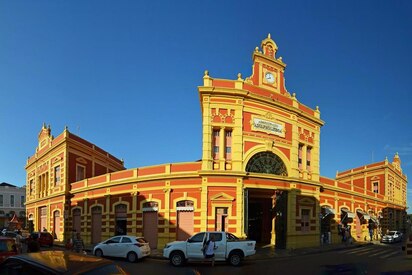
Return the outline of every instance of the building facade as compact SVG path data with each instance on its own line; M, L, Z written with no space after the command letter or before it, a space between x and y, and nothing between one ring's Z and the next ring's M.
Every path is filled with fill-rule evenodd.
M8 183L2 182L4 183L0 183L0 228L8 227L10 221L15 214L18 219L24 227L26 217L25 206L26 190L25 186L21 187L18 187Z
M44 229L54 233L57 239L64 240L63 234L67 230L70 213L71 183L85 179L125 169L122 161L116 158L105 151L83 139L69 132L67 128L60 135L55 138L51 135L51 131L50 127L43 126L38 136L38 144L35 154L28 158L25 168L27 173L26 204L27 216L29 227L32 231L40 231Z
M280 248L291 248L315 246L321 243L340 242L339 227L349 225L353 237L362 241L368 237L368 225L372 223L376 234L383 228L401 229L405 226L407 178L402 172L397 154L392 163L385 161L339 173L335 179L320 177L320 130L323 124L318 106L313 109L299 102L295 94L290 94L285 87L284 73L286 66L281 57L276 57L278 47L269 35L253 53L252 75L244 79L240 73L235 80L213 78L206 71L203 77L203 85L198 88L202 113L202 160L194 162L166 164L125 170L120 161L66 130L54 140L49 129L44 126L39 136L39 145L34 156L29 159L26 166L28 191L27 198L27 214L36 227L59 228L59 237L68 236L72 229L79 231L87 243L95 243L117 234L144 235L153 249L173 240L183 240L194 233L205 230L223 230L264 243L273 244ZM85 166L84 172L78 177L78 166ZM60 175L60 183L56 186L56 175ZM100 169L93 168L98 161Z

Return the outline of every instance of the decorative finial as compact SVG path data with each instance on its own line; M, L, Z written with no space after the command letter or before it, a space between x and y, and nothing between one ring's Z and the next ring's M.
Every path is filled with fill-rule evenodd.
M65 125L64 130L67 131L68 131L68 127L69 126Z
M204 76L209 76L209 72L210 71L206 70L205 69Z
M278 60L281 61L284 59L281 57L279 57Z
M316 106L316 111L319 111L319 106Z
M257 47L255 47L255 52L259 52L259 48Z
M242 80L242 76L241 73L238 73L237 75L238 79L236 80Z
M292 93L292 98L296 99L296 93Z
M271 35L272 34L268 33L268 38L271 39Z

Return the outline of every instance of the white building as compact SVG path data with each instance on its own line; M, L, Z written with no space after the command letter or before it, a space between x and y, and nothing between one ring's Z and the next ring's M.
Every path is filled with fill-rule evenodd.
M8 183L2 182L0 185L0 228L8 226L8 223L12 218L15 213L19 220L25 224L25 212L26 190L26 186L18 187Z

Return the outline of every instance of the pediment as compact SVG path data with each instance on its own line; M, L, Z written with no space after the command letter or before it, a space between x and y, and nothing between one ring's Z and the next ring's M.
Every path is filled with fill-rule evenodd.
M211 197L210 200L215 201L234 201L235 198L234 197L227 194L223 192L219 193Z

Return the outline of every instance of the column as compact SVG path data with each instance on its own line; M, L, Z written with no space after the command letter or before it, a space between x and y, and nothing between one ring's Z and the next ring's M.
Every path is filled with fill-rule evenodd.
M137 199L139 192L136 191L131 193L132 199L132 207L131 211L132 215L132 234L135 235L136 235L136 221L137 203Z

